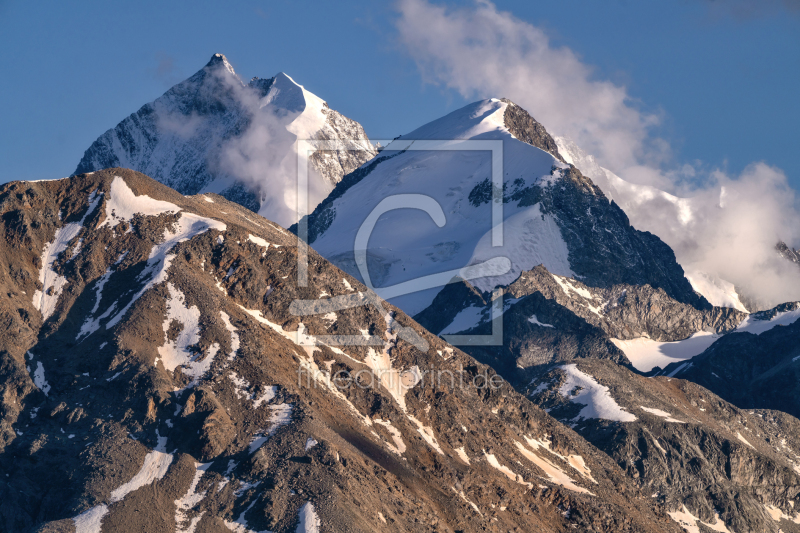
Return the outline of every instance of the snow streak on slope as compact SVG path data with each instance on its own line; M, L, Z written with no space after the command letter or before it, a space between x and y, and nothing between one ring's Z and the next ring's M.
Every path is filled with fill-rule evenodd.
M542 470L544 471L550 481L563 486L571 490L581 493L585 493L592 494L588 490L575 484L575 482L558 466L549 460L537 453L533 452L518 441L514 441L514 443L520 453ZM531 438L527 440L531 443Z
M283 403L270 406L271 411L270 418L270 427L260 433L255 435L251 441L248 448L248 453L252 454L260 448L279 428L289 424L292 420L292 404Z
M47 381L45 375L45 371L41 361L38 360L36 370L34 371L33 378L34 383L47 397L51 388L51 387Z
M746 332L758 335L778 326L786 326L792 324L800 318L800 308L790 311L779 312L771 320L758 320L752 316L747 317L736 329L737 332Z
M561 177L559 170L567 166L547 152L516 140L504 125L505 102L493 99L477 102L430 123L391 143L379 156L380 161L367 178L353 185L330 204L335 216L328 228L311 243L315 249L338 266L360 278L353 254L356 235L369 212L385 199L398 195L423 195L437 203L446 222L441 228L428 213L417 208L394 209L381 215L370 236L367 260L373 285L379 288L480 263L492 258L508 258L512 262L510 271L476 280L472 283L484 290L512 282L521 272L542 263L552 272L571 277L567 247L553 217L542 213L539 205L519 206L519 202L510 201L503 204L503 246L492 247L492 220L491 197L492 159L489 151L401 151L417 140L463 139L482 140L499 140L503 142L503 178L509 193L533 185L550 186ZM412 315L426 308L440 288L426 290L390 300ZM412 205L422 206L422 197Z
M218 343L212 344L206 354L191 348L200 341L200 310L195 306L186 306L185 295L171 283L167 283L167 287L170 297L167 301L167 314L162 326L167 339L166 343L158 349L158 356L155 361L156 365L160 362L168 372L172 372L180 366L184 375L192 379L188 386L192 386L209 370L220 347ZM179 324L181 330L174 339L169 339L169 332L174 322Z
M298 514L299 523L296 530L296 533L320 533L321 522L315 511L313 504L310 502L306 502L301 508Z
M196 471L189 488L183 497L174 501L176 508L175 516L176 526L176 533L193 533L204 512L202 512L188 521L187 512L200 502L205 497L206 492L197 493L196 488L201 478L212 463L197 463L196 461L195 466ZM186 523L185 529L181 526Z
M646 412L659 417L665 419L665 422L672 423L684 423L686 422L673 418L669 413L659 409L653 408L649 408L642 406L639 407Z
M95 190L89 197L89 207L80 221L76 223L69 223L58 229L52 242L45 245L41 259L41 269L39 273L39 280L42 285L42 290L35 291L33 298L33 306L42 313L45 321L53 314L56 305L67 280L53 269L54 264L62 253L66 250L69 244L82 231L85 219L93 213L101 197Z
M702 524L713 531L721 533L732 533L724 522L720 519L719 514L715 514L715 519L714 523L708 523L700 521L698 517L694 516L684 505L681 510L667 513L670 517L680 525L683 529L689 533L700 533L700 529L698 523Z
M687 272L686 277L696 291L701 294L713 305L719 307L730 307L745 312L750 312L741 302L733 284L712 275L699 271Z
M127 482L111 492L107 503L112 504L123 500L129 493L163 478L172 463L173 455L165 453L163 449L166 443L166 437L159 438L159 446L146 455L142 466L135 476ZM107 504L103 503L90 508L72 519L77 533L101 533L103 519L109 512Z
M121 177L116 176L111 184L109 198L107 199L105 209L106 217L104 221L98 225L98 229L107 226L114 228L121 222L130 222L135 214L141 214L145 216L155 216L166 213L180 211L180 208L172 203L153 199L145 195L136 196Z
M173 228L164 230L164 242L153 247L149 256L147 265L137 278L145 284L120 311L106 323L105 327L109 329L117 324L134 303L149 289L167 280L167 273L174 255L169 253L174 246L195 236L211 229L223 231L228 227L224 223L192 213L183 212ZM117 308L115 301L98 320L111 315ZM125 189L130 190L121 178L119 178L121 184Z
M441 335L444 334L454 334L468 330L476 326L483 321L483 314L486 308L473 305L465 308L456 315L451 323L438 333Z

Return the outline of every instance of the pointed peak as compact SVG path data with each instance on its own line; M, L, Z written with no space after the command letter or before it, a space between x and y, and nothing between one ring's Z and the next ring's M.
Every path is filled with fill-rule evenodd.
M302 87L302 85L298 84L293 78L284 72L278 72L274 77L275 81L282 80L287 81L299 87Z
M220 65L224 66L231 74L236 74L232 66L228 60L227 60L226 56L220 53L215 53L211 58L207 64L205 68L211 68L216 67Z

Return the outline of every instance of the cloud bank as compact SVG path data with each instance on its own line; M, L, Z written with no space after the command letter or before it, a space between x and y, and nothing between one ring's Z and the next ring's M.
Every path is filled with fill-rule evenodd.
M729 176L720 171L699 175L700 171L689 165L677 166L672 163L670 144L653 134L660 117L637 110L624 87L595 78L593 70L566 47L553 47L544 31L482 0L472 8L451 9L420 0L399 0L397 26L400 40L418 66L425 81L454 89L467 98L507 97L527 110L553 134L577 145L575 164L623 207L635 227L657 234L675 250L678 260L688 272L700 272L732 283L751 301L749 305L762 308L791 300L800 300L800 269L776 255L775 246L779 239L797 247L800 224L794 192L780 170L759 162L750 166L739 176ZM687 178L706 186L687 188ZM679 193L687 200L660 192Z

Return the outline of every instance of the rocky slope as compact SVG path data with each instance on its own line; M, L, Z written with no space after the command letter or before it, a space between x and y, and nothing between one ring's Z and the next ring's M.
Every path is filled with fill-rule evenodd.
M525 399L488 369L427 331L310 250L307 287L297 284L297 239L274 224L215 194L186 197L140 174L121 168L51 182L14 182L0 187L0 315L2 440L0 446L0 526L3 530L53 532L144 531L239 532L262 531L681 531L655 499L643 494L611 459ZM351 345L340 346L322 335L350 335Z
M318 152L311 157L311 210L345 174L354 170L376 153L360 124L329 108L327 104L282 73L268 79L254 78L245 85L223 55L216 53L205 67L152 102L147 104L99 137L86 151L76 169L76 174L114 167L130 168L144 173L184 194L214 192L285 225L296 222L296 208L294 196L287 201L273 191L297 190L296 139L338 141L342 150Z
M781 412L765 410L749 411L739 409L698 385L687 381L663 377L644 378L608 361L583 360L542 369L525 388L532 400L611 456L643 490L668 508L672 517L688 531L775 532L800 531L800 513L794 510L800 498L800 421Z
M464 350L480 360L495 367L508 379L515 383L526 383L530 367L578 358L608 359L647 372L660 372L674 361L684 361L702 352L723 335L743 325L748 315L731 308L712 307L701 310L673 299L662 289L654 289L648 285L619 284L608 288L591 287L577 280L549 273L542 264L529 271L523 272L515 282L504 288L502 321L503 343L498 346L463 346ZM449 335L490 335L493 327L492 295L481 291L462 280L451 284L438 294L431 306L414 317L420 324L445 338Z
M747 315L732 308L707 308L700 310L690 305L674 300L662 289L656 289L648 285L618 284L606 289L592 287L578 280L551 275L544 267L540 266L531 271L523 273L520 278L508 287L507 292L515 299L538 292L548 299L553 300L591 324L600 328L613 338L627 340L646 336L657 341L675 341L684 339L699 331L712 331L716 333L726 333L736 328Z

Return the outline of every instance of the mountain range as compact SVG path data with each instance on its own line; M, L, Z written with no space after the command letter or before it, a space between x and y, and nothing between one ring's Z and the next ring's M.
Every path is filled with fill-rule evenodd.
M380 146L372 144L358 123L343 116L284 74L243 83L223 55L217 53L204 68L104 133L86 151L72 178L38 182L13 182L0 187L2 261L0 420L0 522L7 531L67 532L144 531L216 532L427 531L800 532L800 406L797 402L799 302L787 301L765 309L749 290L681 262L669 244L628 216L637 195L662 198L677 221L705 205L626 183L566 139L552 136L529 112L503 97L477 101ZM308 206L297 206L302 141L333 141L337 149L322 148L310 155ZM774 254L790 266L796 251L780 242Z

